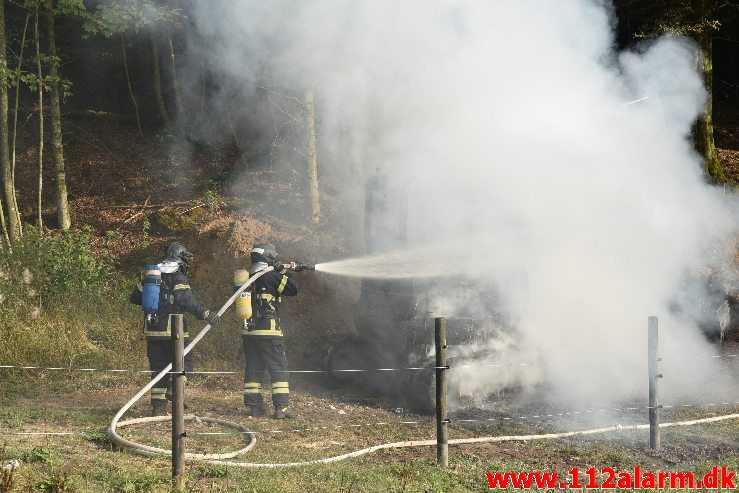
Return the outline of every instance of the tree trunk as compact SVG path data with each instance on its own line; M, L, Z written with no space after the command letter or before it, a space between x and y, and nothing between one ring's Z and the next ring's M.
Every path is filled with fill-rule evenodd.
M206 97L206 61L204 56L201 65L201 100L200 119L203 120L204 116Z
M306 112L307 116L306 120L308 128L308 149L310 186L311 198L311 211L313 221L316 222L320 219L320 201L318 184L317 161L315 126L314 99L313 92L309 90L306 94L305 99Z
M165 101L163 95L161 77L161 70L159 52L159 47L156 38L156 33L152 30L150 33L151 41L152 59L154 75L154 83L155 93L160 119L165 127L169 127L171 123L166 107Z
M173 45L172 35L170 31L167 31L167 37L168 47L171 60L171 70L173 89L174 103L176 111L178 116L182 114L182 104L180 95L179 90L179 86L177 77L176 72L175 53Z
M17 148L17 136L18 118L22 68L24 47L25 48L28 26L32 11L29 11L26 16L17 62L17 71L15 83L15 97L12 140L11 153L11 175L13 186L14 198L16 193L15 184L15 172ZM20 219L20 214L18 214L18 218L21 236L23 232L23 225Z
M13 185L12 172L9 149L8 109L7 58L5 28L4 1L0 6L0 159L2 171L3 193L8 215L8 228L9 238L12 243L18 241L21 235L17 207Z
M122 55L124 64L124 69L128 90L134 107L135 113L138 132L139 136L143 136L143 133L140 121L139 107L132 85L129 73L128 65L127 60L127 53L125 40L125 36L123 32L121 32L122 51Z
M701 68L707 95L706 111L697 121L693 131L696 148L703 158L706 173L716 182L723 183L727 180L716 150L714 138L712 111L713 87L713 29L709 24L713 19L715 7L715 0L699 0L699 18L702 28L698 38L699 44L702 51Z
M60 99L61 101L57 54L55 42L55 32L53 6L53 0L50 0L46 5L47 36L48 38L49 54L52 58L49 75L51 80L50 101L52 116L52 127L53 159L55 167L56 181L57 214L59 226L62 230L68 230L71 226L71 221L68 203L62 135Z
M37 79L39 123L39 137L38 160L39 179L38 184L38 196L37 200L38 212L38 222L39 232L43 233L42 204L43 178L43 159L44 137L43 93L44 89L44 85L41 61L39 23L39 5L35 14L35 41L37 65Z

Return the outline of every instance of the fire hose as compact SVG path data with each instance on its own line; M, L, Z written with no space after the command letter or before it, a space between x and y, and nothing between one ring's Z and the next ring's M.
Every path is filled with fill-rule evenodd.
M436 440L421 440L385 443L343 454L325 458L299 462L279 463L259 463L226 461L249 451L256 445L256 436L245 427L236 423L216 418L200 417L191 414L184 417L186 421L215 423L234 429L245 436L246 446L235 451L217 454L205 454L185 453L185 459L219 465L248 468L275 468L303 466L335 462L364 455L378 450L413 447L436 446ZM113 442L124 449L137 454L153 457L171 455L171 451L138 443L121 437L117 432L117 428L138 424L171 420L170 416L144 417L120 421L121 417L160 380L173 368L171 362L122 407L113 418L107 430ZM615 426L575 431L544 434L499 436L453 439L448 441L448 445L553 439L616 432L649 429L649 424ZM660 427L688 426L739 418L739 413L730 414L693 420L661 423ZM268 272L272 271L274 267L269 267L250 277L228 300L217 313L219 317L230 307L239 295L257 279ZM212 327L208 324L200 332L184 349L184 354L188 354Z

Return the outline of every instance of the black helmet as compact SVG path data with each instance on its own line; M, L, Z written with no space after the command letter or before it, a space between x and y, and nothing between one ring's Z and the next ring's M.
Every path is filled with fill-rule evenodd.
M167 251L167 256L165 261L174 261L178 263L183 271L184 273L187 269L189 260L193 257L192 253L188 251L184 245L178 242L173 242L168 246Z
M265 243L254 245L250 252L251 263L265 262L264 263L270 264L276 261L278 256L276 249L273 244Z

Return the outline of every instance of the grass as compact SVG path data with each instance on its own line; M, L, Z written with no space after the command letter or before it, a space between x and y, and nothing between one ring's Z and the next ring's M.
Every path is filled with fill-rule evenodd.
M279 491L288 493L309 491L322 492L378 491L397 492L436 491L440 492L461 491L479 491L484 484L484 471L486 467L520 468L526 466L518 462L491 462L486 465L481 461L462 457L453 461L449 470L441 470L435 466L433 449L425 449L418 458L406 459L392 453L329 465L284 469L243 469L187 463L186 472L189 492L260 492ZM44 485L53 485L63 478L71 491L100 492L116 491L129 492L169 492L170 464L167 460L153 460L125 453L93 450L77 437L61 444L48 445L42 449L53 458L53 462L35 461L24 461L16 478L19 492L26 489L48 491Z
M572 467L609 466L623 471L637 465L650 469L706 471L714 465L739 466L739 457L735 445L739 439L739 422L729 421L700 426L663 431L664 453L653 453L645 446L646 434L631 433L530 442L513 442L450 447L450 469L442 470L435 466L435 447L387 450L336 463L284 469L248 469L188 462L186 467L187 491L194 492L434 492L474 492L488 490L484 472L554 470L564 473ZM146 378L131 382L127 375L119 376L118 386L112 389L107 375L87 375L89 385L77 390L59 391L47 382L34 386L43 397L14 397L0 411L0 430L78 430L82 433L69 436L19 436L0 433L0 444L6 444L2 460L21 459L11 491L170 492L170 463L168 458L152 459L124 452L113 446L105 431L111 416ZM198 383L188 390L188 401L200 414L231 419L258 433L256 447L239 461L272 462L311 460L391 441L433 438L434 425L403 425L398 422L419 417L399 416L377 406L344 405L340 395L319 397L297 390L294 397L302 416L292 422L279 422L269 419L248 419L244 416L237 375L228 380L223 377ZM464 436L552 431L552 424L509 422L506 426L468 427L458 424L450 432L452 438ZM240 435L212 436L192 435L187 440L188 451L217 452L239 448L243 442ZM121 433L138 441L168 447L170 429L166 423L123 428ZM214 424L187 424L187 431L229 431ZM349 423L367 423L375 421L391 424L356 428L336 428ZM147 412L147 402L134 406L133 416ZM290 433L291 429L323 427L327 429ZM694 414L675 412L674 419L693 418ZM347 410L339 416L331 407ZM105 385L94 382L95 377L105 380ZM686 447L699 439L701 446ZM274 435L271 430L285 431Z

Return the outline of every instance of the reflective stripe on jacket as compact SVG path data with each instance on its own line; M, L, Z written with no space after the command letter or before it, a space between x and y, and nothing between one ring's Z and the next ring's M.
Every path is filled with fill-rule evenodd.
M296 280L288 274L282 274L272 271L258 278L254 284L252 294L252 317L243 332L243 336L284 337L280 323L279 311L282 296L295 296L298 292L298 286Z

